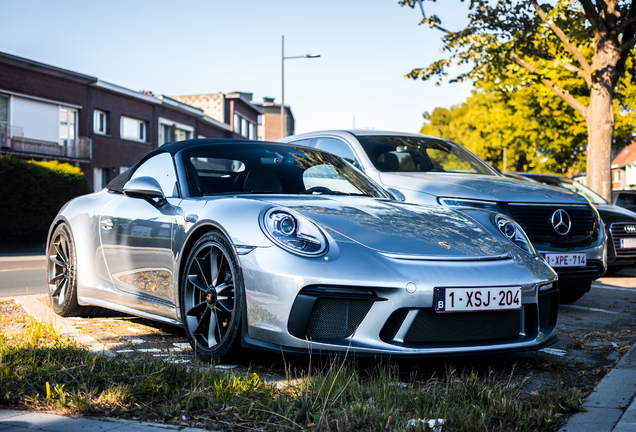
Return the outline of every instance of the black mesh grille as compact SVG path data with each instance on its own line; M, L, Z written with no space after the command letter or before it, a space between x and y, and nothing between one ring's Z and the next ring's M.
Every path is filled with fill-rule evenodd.
M632 256L636 256L636 248L621 248L621 239L625 239L636 238L636 232L627 231L624 227L630 227L630 231L636 224L613 224L610 229L612 239L617 256L622 257Z
M306 327L305 336L312 339L342 339L351 336L355 330L366 316L374 302L373 300L366 300L334 298L326 298L322 297L317 299L312 310Z
M430 309L421 309L404 339L404 343L432 343L455 342L465 342L516 337L520 332L521 327L520 316L520 311L516 310L510 311L492 311L457 313L437 313Z
M509 205L510 214L516 222L518 222L532 241L568 242L585 239L591 236L594 230L595 222L595 217L592 209L586 206L555 206ZM558 209L562 209L566 211L570 218L571 222L571 228L568 234L562 236L555 231L550 220L553 213Z

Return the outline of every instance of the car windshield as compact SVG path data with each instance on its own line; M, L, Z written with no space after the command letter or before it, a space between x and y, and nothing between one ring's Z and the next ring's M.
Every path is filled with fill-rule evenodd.
M281 194L325 194L369 196L379 198L391 198L387 192L351 165L335 155L311 149L283 145L261 144L223 144L221 145L199 146L186 149L183 155L189 189L192 196L204 196L241 193L260 194L272 193Z
M458 145L442 140L424 137L379 135L357 135L357 139L376 168L382 172L445 172L490 175L496 175L485 163Z
M607 201L602 197L592 190L581 184L575 181L569 182L564 180L560 180L559 185L564 188L584 196L593 203L598 204L607 204Z

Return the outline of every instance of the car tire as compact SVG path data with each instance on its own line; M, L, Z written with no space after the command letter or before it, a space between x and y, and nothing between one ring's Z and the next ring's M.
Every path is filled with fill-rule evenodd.
M559 282L559 304L569 304L574 302L578 300L583 297L586 293L590 291L591 287L591 280L586 282L568 283Z
M47 279L49 290L49 297L51 306L55 313L63 317L74 316L78 316L84 314L84 307L80 306L77 299L77 265L74 239L67 224L61 223L53 232L47 251Z
M242 275L233 249L225 237L220 232L209 232L201 237L193 247L186 261L180 288L180 308L182 320L188 340L197 356L207 362L219 362L231 355L240 344L242 316L244 305L244 289Z

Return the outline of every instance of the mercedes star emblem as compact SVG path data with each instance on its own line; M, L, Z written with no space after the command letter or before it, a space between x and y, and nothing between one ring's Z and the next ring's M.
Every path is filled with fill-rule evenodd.
M558 209L551 215L550 221L555 231L560 235L567 235L571 228L571 220L569 216L566 211L562 209Z

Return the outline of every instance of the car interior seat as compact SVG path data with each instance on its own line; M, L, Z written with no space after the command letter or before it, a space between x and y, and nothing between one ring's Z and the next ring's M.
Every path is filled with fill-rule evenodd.
M188 178L188 185L190 189L190 196L202 196L201 185L201 180L194 165L190 162L186 162L185 165L186 170L186 174Z
M265 166L261 166L251 169L247 175L243 187L243 191L248 192L255 192L274 191L279 193L283 193L283 187L279 177L275 170L273 168Z
M379 155L376 160L376 164L381 171L392 172L399 171L399 161L397 155L390 152L386 152Z

